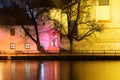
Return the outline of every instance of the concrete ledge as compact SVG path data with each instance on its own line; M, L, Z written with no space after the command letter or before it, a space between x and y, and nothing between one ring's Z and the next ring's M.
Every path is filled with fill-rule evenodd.
M1 54L0 56L0 60L120 60L120 54L115 54L111 53L107 54L103 54L99 53L101 54L97 53L87 53L83 54L79 53L73 53L72 54L64 53L55 54L51 53L47 54L43 53L45 54L39 53L41 54L37 53L38 54L34 53L36 54L32 53L34 54L29 53L31 54L26 53L28 54Z
M10 57L6 59L17 60L120 60L120 56L11 56L11 59ZM4 59L4 58L3 57L3 59Z

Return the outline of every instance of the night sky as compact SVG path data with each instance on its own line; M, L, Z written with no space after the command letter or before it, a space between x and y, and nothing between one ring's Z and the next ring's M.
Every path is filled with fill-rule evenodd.
M10 0L3 0L6 6L10 6L11 4ZM0 0L0 8L2 8L3 7L2 0Z

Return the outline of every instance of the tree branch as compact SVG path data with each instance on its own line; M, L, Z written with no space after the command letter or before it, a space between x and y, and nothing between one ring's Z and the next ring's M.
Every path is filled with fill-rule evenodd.
M22 28L27 35L36 43L37 42L36 39L33 38L31 34L30 36L30 34L26 28L22 25L21 26Z
M82 40L87 37L92 35L95 31L96 30L88 30L82 37L80 36L73 36L75 40L79 41Z

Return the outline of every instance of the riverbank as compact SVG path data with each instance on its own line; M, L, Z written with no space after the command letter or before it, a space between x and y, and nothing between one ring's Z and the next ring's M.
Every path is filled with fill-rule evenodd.
M81 53L43 53L45 54L39 53L24 53L26 54L20 53L19 54L13 53L8 53L10 54L7 53L5 54L0 54L0 60L120 60L120 54L119 53L115 54L117 53L106 53L108 54L100 53L93 53L95 54L91 53L83 53L85 54Z
M120 56L11 56L11 58L6 57L8 58L6 59L17 60L120 60Z

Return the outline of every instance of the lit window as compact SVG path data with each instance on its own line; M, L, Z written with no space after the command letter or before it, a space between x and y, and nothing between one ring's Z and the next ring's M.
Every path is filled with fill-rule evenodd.
M58 38L55 31L54 31L52 36L51 39L52 43L51 41L52 47L57 47L57 38Z
M10 43L10 49L15 49L15 43Z
M98 1L99 5L109 5L109 0L98 0L99 2Z
M30 48L30 44L28 43L26 43L25 46L26 49L29 49Z
M15 36L15 28L11 28L10 30L10 34L11 36Z

